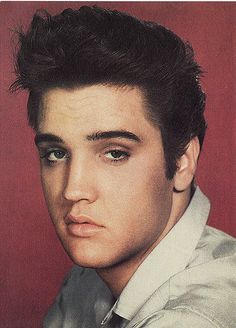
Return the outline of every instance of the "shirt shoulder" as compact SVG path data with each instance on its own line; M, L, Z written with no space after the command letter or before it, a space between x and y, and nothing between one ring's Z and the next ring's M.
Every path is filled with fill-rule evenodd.
M218 327L231 328L235 327L236 319L236 314L234 309L236 308L236 279L235 275L236 269L236 239L212 227L206 226L190 261L185 270L174 277L170 281L170 292L169 299L166 305L167 310L185 309L185 313L190 313L192 317L200 316L202 320L208 321L208 326L211 322L212 327Z
M226 326L217 321L217 319L206 316L200 312L200 314L196 309L192 309L189 307L179 306L174 309L170 310L162 310L157 313L153 313L146 317L140 322L134 325L128 326L127 328L157 328L190 328L188 327L195 328L225 328ZM233 328L233 324L231 327Z
M204 230L197 246L191 257L190 261L184 270L173 276L155 292L145 304L136 317L137 321L133 323L137 324L129 327L136 327L181 328L193 327L212 328L234 328L236 323L236 285L235 281L236 263L236 239L216 229L207 226ZM156 309L156 304L160 303L160 298L162 301L162 309Z
M227 258L236 254L236 239L233 237L215 228L208 226L206 226L192 255L188 263L187 268L192 267L213 261L219 258L224 259L222 258Z

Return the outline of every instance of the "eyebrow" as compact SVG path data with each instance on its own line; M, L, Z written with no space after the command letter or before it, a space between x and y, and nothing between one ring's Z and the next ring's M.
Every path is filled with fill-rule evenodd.
M43 142L49 142L64 143L64 141L59 137L53 134L47 133L45 134L36 134L35 138L34 139L35 144L37 145Z
M137 142L141 142L141 140L138 136L131 132L124 130L113 130L111 131L107 131L101 132L103 131L98 131L87 136L86 135L86 139L89 141L95 141L107 139L116 138L122 138L130 140ZM53 134L47 133L45 133L40 134L36 134L34 141L37 147L40 143L47 142L64 143L63 139Z
M95 141L104 139L117 138L122 138L132 140L137 142L141 142L141 140L138 136L131 132L124 130L114 130L110 131L103 131L105 132L99 131L87 136L87 140L91 141Z

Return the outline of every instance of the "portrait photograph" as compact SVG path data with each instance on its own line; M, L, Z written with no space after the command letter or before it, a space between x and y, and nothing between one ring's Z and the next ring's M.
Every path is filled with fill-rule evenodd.
M1 144L0 199L1 226L0 231L0 327L5 328L222 328L236 328L236 219L235 195L236 109L236 2L82 1L0 1L0 140Z

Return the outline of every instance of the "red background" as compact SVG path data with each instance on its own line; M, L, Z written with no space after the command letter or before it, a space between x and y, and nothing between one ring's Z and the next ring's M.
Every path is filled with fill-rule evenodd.
M1 188L0 200L1 216L0 242L1 262L0 276L1 311L0 326L6 328L28 328L40 327L41 318L56 294L65 273L71 265L56 237L46 209L41 191L37 157L33 142L32 133L26 123L26 103L27 95L23 93L11 95L8 91L8 86L14 79L12 59L13 46L11 29L20 24L27 25L36 9L45 7L52 13L56 13L67 7L78 7L83 3L75 2L1 2L0 7L0 44L1 56L0 61L1 83L0 87L1 97L1 140L1 160L0 164ZM236 5L232 3L170 3L97 2L98 5L128 12L144 19L158 21L173 30L184 39L190 41L195 50L197 59L206 72L202 84L208 96L206 115L209 127L199 165L197 178L201 187L211 200L213 204L209 224L236 236L235 208L233 201L235 194L235 176L233 170L233 158L235 151L235 91L233 83L235 79L235 37ZM85 4L96 4L96 2L88 2Z

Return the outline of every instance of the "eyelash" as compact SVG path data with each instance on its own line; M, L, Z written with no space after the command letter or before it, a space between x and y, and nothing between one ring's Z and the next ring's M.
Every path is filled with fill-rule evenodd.
M69 158L70 157L65 150L59 149L52 149L54 150L49 150L44 153L46 154L40 155L40 158L45 160L47 165L53 166L52 165L57 163L58 162L62 161L66 158ZM54 155L57 151L59 154L59 152L64 154L62 158L59 158L55 160L51 160L50 161L49 156L54 153Z
M119 154L121 158L116 158L118 159L113 158L111 159L107 159L112 163L117 164L126 160L130 157L130 154L126 151L125 151L118 149L112 149L110 150L105 152L105 155L112 154L110 153L115 153L115 152Z
M60 149L54 149L52 150L46 151L45 154L41 155L40 156L41 159L45 160L47 165L51 166L61 161L63 161L70 158L69 154L64 150ZM117 148L114 148L104 153L105 156L109 154L114 153L118 154L120 156L117 158L107 158L106 156L106 161L108 161L113 164L118 164L121 162L128 160L129 156L130 158L130 153L126 151L121 150ZM49 157L51 155L54 153L54 156L56 152L64 154L63 157L54 160L50 160Z

